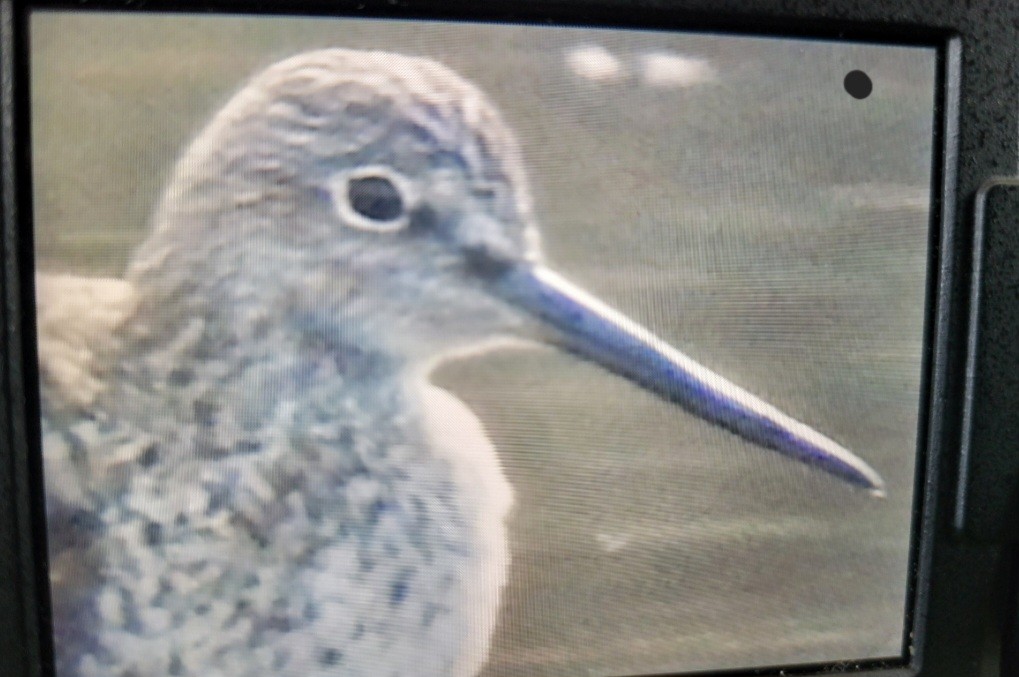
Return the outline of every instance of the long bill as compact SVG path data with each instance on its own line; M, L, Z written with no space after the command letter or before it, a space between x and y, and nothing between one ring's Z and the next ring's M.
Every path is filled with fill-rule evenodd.
M494 281L497 291L505 298L554 328L564 347L613 371L700 417L763 447L769 448L880 496L884 496L884 483L876 471L846 448L708 369L666 343L652 333L554 272L539 265L524 264L509 267Z

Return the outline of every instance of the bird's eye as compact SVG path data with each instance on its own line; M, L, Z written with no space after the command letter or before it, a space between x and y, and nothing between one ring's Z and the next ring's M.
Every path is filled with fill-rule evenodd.
M403 203L399 191L389 179L384 177L373 176L350 180L347 188L349 203L354 211L361 215L374 221L392 221L403 214Z
M330 183L330 192L338 213L346 224L359 229L380 232L391 232L408 226L411 207L414 201L410 183L404 176L387 167L366 167L335 176Z

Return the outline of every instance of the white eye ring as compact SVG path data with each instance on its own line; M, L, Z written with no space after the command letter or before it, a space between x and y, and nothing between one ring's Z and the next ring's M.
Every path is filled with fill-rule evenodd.
M375 232L396 232L406 227L410 221L410 213L418 201L418 192L412 182L400 173L385 165L370 165L340 172L329 179L328 188L336 211L345 224L360 230Z

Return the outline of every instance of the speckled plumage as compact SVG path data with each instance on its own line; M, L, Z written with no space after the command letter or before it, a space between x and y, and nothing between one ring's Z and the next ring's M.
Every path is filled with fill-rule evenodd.
M389 54L330 50L299 56L271 67L239 91L183 155L154 219L154 231L133 259L125 279L137 298L113 318L82 361L60 361L59 340L41 346L44 422L58 672L59 677L182 675L471 675L483 661L507 564L503 521L512 499L487 446L436 453L436 428L426 420L422 366L517 319L463 278L462 239L532 257L528 200L514 140L481 93L450 71L430 61ZM415 194L415 210L399 233L373 232L344 223L330 184L354 167L397 171ZM48 290L40 281L40 316L59 326L74 320L46 308L75 296L73 280ZM456 486L480 475L486 491ZM480 428L473 418L449 425Z

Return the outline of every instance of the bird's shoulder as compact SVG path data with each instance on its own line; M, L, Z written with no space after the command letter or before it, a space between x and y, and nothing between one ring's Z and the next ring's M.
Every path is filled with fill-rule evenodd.
M44 399L55 408L84 408L93 403L103 389L103 358L115 350L116 332L138 307L138 296L132 285L122 279L81 277L72 275L39 273L36 277L36 312L40 377Z

